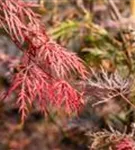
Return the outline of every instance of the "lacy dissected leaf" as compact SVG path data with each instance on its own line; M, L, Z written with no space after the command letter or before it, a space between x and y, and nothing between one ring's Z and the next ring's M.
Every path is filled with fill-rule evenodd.
M28 111L28 105L31 106L32 106L32 104L35 100L39 100L36 102L38 102L41 108L41 111L45 111L46 104L47 102L50 98L51 94L50 81L50 77L46 74L43 71L33 64L33 65L28 66L24 66L24 68L20 70L21 71L17 73L14 78L12 85L9 90L7 96L10 96L13 91L16 90L18 95L17 103L19 106L20 111L22 115L21 114L23 121Z
M78 112L83 105L82 95L67 82L65 81L60 80L56 82L53 87L54 95L55 98L54 101L55 99L54 104L58 107L60 107L65 106L66 111L69 115L72 112Z
M73 53L69 52L68 52L62 47L58 44L52 41L48 42L44 45L41 46L39 52L36 56L39 61L40 64L42 64L43 68L48 72L54 76L57 76L59 78L70 78L73 74L74 73L78 73L82 78L86 79L87 72L86 69L82 63L82 60Z

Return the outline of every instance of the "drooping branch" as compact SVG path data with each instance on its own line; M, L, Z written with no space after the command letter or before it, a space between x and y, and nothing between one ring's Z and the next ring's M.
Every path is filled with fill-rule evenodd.
M72 111L77 112L79 108L83 103L81 96L83 96L77 90L73 88L67 80L73 82L73 75L79 75L81 79L86 79L88 74L84 65L81 59L79 58L73 53L68 52L67 50L55 42L51 40L51 39L46 33L46 29L40 20L40 16L33 12L31 8L36 6L35 4L29 3L24 2L20 0L0 0L0 24L5 30L12 40L18 47L23 53L21 61L20 68L13 78L12 86L11 87L6 94L5 98L6 97L12 94L13 91L16 91L18 95L17 103L19 106L23 122L26 117L28 112L28 105L31 105L35 100L39 106L41 111L44 112L49 104L59 107L64 105L68 113Z

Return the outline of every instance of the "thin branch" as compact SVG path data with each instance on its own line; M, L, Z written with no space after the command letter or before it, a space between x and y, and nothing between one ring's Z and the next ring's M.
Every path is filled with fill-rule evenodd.
M113 0L108 0L108 2L112 9L114 13L119 21L122 21L123 18L120 13L118 9Z

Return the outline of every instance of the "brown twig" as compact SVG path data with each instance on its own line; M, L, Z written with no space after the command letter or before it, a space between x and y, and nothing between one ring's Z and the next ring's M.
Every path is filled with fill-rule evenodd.
M120 28L120 34L122 41L123 45L122 43L122 49L125 51L123 51L125 55L126 59L126 62L129 69L129 75L132 71L132 60L131 56L130 47L127 43L127 40L124 34L123 33L123 32ZM121 15L118 9L113 0L108 0L108 4L109 4L114 14L117 19L117 20L121 25L123 22L123 20L125 20Z
M117 20L122 21L123 18L120 13L113 0L108 0L108 4L111 6L112 10L117 18Z

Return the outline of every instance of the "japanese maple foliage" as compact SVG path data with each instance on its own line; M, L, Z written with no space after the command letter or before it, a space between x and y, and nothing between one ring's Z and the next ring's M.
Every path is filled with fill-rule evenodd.
M135 144L133 140L131 139L125 138L121 140L121 142L120 140L118 144L116 144L116 150L135 150Z
M47 112L47 106L51 104L58 107L65 106L65 110L69 113L73 111L77 112L83 103L82 94L78 91L70 84L73 80L73 76L78 74L82 80L87 78L87 72L85 67L83 64L81 59L77 57L74 53L69 52L64 48L55 42L46 34L46 30L44 26L40 21L40 16L32 11L31 7L37 7L36 4L31 3L27 3L20 0L0 0L0 24L10 37L12 40L23 53L19 69L13 78L12 84L4 98L11 95L14 90L18 94L17 102L21 115L22 121L24 121L29 111L28 107L32 105L35 101L39 106L41 111Z

